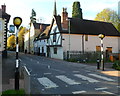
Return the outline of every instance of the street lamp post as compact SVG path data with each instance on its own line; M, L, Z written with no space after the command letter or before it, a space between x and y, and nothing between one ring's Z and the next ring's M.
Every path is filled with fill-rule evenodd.
M70 19L68 19L69 27L69 60L70 58Z
M101 39L101 68L104 72L104 62L103 49L103 38L106 36L102 34L99 34L99 38Z
M19 64L18 53L19 49L18 40L18 33L19 29L18 31L20 24L21 26L22 20L20 17L15 17L13 20L13 24L15 25L17 29L16 36L16 60L15 73L15 90L19 90Z

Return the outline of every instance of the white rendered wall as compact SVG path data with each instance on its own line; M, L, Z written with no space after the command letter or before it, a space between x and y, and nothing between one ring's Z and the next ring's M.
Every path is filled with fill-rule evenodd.
M84 39L84 51L96 51L96 46L101 46L100 41L100 39L97 35L95 36L96 35L92 36L94 35L89 35L88 37L88 41L85 41L85 36ZM120 41L120 39L117 38L119 37L107 36L103 39L104 48L104 52L105 51L107 47L112 47L112 52L114 53L118 53L119 51L119 47L120 49L119 45L120 45L118 41L119 39ZM70 35L70 50L73 51L82 51L82 35L78 35L74 34L72 35ZM64 38L63 42L62 46L63 44L63 51L68 51L69 49L69 35L67 34L63 34L63 40Z
M81 51L82 49L81 43L82 41L82 35L70 35L70 49L72 51ZM63 40L62 39L63 43L62 41L63 51L68 51L69 49L69 35L67 34L65 34L62 35L63 37L62 36Z
M24 37L24 48L26 51L26 48L28 52L28 48L29 44L28 46L29 42L29 32L25 34Z
M61 47L57 47L57 54L54 54L54 47L50 47L50 57L53 58L59 59L63 59L63 48Z

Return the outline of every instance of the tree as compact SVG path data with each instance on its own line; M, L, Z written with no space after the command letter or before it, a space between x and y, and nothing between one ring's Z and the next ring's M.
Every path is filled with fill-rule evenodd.
M116 11L112 10L108 8L106 9L105 9L96 15L96 16L95 20L100 21L109 22L113 24L114 25L117 30L118 28L118 31L120 31L120 27L119 29L120 23L119 25L120 19L118 17L118 13L117 15Z
M30 19L32 23L35 23L36 21L36 13L33 8L32 11Z
M18 35L18 39L20 51L24 51L24 34L26 30L26 28L22 26L21 25Z
M7 45L8 49L13 50L14 50L16 46L15 39L15 35L11 35L7 40Z
M79 1L75 1L73 4L72 15L73 18L78 18L83 19L82 14L82 9L80 7L80 2Z

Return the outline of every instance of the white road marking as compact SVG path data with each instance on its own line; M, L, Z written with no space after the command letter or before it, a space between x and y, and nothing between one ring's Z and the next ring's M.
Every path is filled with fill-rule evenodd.
M95 74L88 74L90 75L104 80L109 81L115 81L115 80L102 76Z
M79 71L73 71L73 73L79 73Z
M102 87L104 88L95 88L95 90L100 90L109 89L106 87Z
M120 86L116 86L119 88L120 88Z
M76 91L71 93L75 94L85 93L87 91Z
M67 73L64 71L52 68L50 69L61 73Z
M50 65L48 65L47 68L50 69Z
M95 82L99 82L99 81L85 76L80 74L75 74L73 75L84 80L88 80L86 81L91 82L93 83Z
M41 77L43 78L38 78L38 80L40 83L41 84L46 88L54 88L58 87L56 84L49 79L45 77Z
M37 64L39 64L39 61L37 61Z
M55 77L70 85L80 84L82 83L76 82L73 80L63 75L60 75Z
M106 91L101 91L107 94L114 94L114 93Z
M53 73L51 73L44 73L44 75L49 75Z

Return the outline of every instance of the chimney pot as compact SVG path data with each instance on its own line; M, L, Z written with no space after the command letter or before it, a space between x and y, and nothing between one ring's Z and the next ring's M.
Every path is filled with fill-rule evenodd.
M6 5L5 4L1 6L2 8L2 10L5 14L6 12Z

